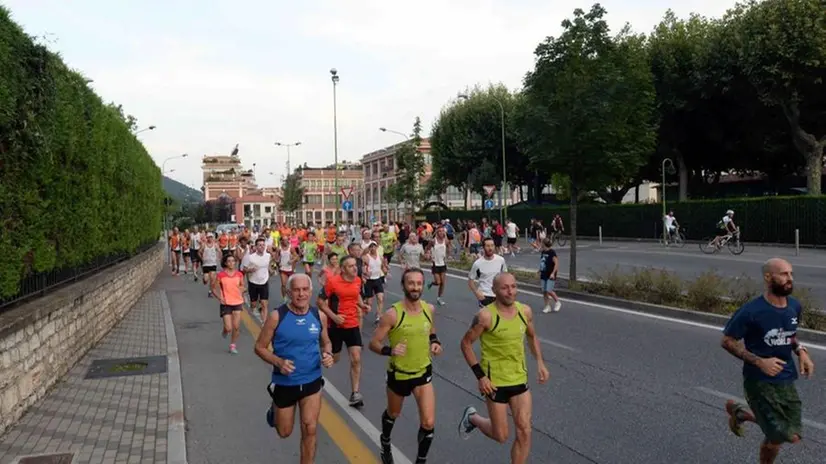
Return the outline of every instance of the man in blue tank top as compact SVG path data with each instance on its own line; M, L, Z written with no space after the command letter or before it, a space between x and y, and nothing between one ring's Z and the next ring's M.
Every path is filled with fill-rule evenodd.
M273 403L267 412L267 420L281 438L288 438L293 431L296 404L302 417L311 417L311 422L305 427L301 427L301 440L300 463L309 464L314 462L317 438L316 432L321 406L321 391L323 386L322 369L333 365L332 348L327 331L327 317L309 304L312 293L312 282L306 274L292 274L286 284L290 302L271 312L264 324L255 345L255 353L266 362L274 366L271 384L267 387ZM272 343L272 352L267 348Z

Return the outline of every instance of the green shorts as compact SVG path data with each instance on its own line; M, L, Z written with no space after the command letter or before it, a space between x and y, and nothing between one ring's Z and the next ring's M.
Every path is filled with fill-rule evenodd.
M794 435L798 435L802 440L802 404L793 382L777 384L748 379L744 379L744 386L745 396L749 406L766 438L766 441L777 444L792 441Z

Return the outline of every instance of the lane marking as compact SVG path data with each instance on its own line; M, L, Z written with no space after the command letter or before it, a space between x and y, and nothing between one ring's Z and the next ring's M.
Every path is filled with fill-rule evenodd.
M665 316L630 310L602 304L566 298L560 298L560 301L586 306L589 306L610 311L647 318L675 323L718 331L722 332L723 326L714 325ZM826 346L810 343L806 343L807 348L826 352ZM542 298L540 293L520 288L518 292ZM468 277L447 273L446 276L456 279L467 281ZM392 265L400 267L397 263Z
M367 447L323 396L319 423L351 464L380 464L374 452ZM242 322L252 336L253 340L257 340L260 331L260 327L245 309L241 314ZM331 383L325 378L325 383L331 387ZM329 391L329 387L325 386L325 390Z
M695 387L695 389L716 397L728 400L730 399L738 402L746 405L745 399L732 395L709 388L701 386ZM826 431L826 424L825 424L807 419L802 419L803 424L822 431Z
M182 376L178 345L167 292L163 289L160 293L161 304L163 311L167 345L168 373L167 377L168 389L168 411L169 409L167 440L167 464L187 464L185 411L182 395Z
M647 250L612 248L603 248L598 251L608 253L635 253L670 256L680 256L694 258L699 260L708 259L722 261L730 261L746 263L761 264L766 260L751 259L733 256L702 255L679 252L671 252L664 250ZM792 262L793 267L804 267L816 269L826 269L826 266L813 264L798 263ZM779 254L789 261L796 261L799 257L785 255Z

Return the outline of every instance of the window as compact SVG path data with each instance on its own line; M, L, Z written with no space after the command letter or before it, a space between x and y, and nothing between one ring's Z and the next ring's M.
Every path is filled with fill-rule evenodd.
M265 212L265 214L271 214L272 212L272 207L270 206L265 206L264 210Z

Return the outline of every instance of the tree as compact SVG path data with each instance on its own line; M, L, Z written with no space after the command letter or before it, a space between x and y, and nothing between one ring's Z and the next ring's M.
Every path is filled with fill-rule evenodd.
M302 208L305 190L301 183L301 168L299 167L285 178L282 187L282 191L281 210L290 213L294 213Z
M532 165L543 164L553 171L567 175L570 181L571 227L571 242L570 281L576 281L576 209L579 192L583 190L597 190L609 185L625 184L635 176L654 147L656 125L654 121L654 89L643 37L631 34L627 26L615 37L610 37L604 8L597 3L587 13L580 9L575 9L573 18L562 21L563 33L557 38L549 37L537 47L535 69L526 75L524 92L528 101L527 128L532 135L528 143L532 144Z
M404 204L409 216L414 214L418 209L423 199L427 198L423 193L427 190L419 185L425 170L425 161L424 156L420 149L422 143L420 118L416 117L413 127L413 135L408 141L400 146L395 152L396 176L393 184L388 187L386 194L389 201Z
M727 26L735 31L740 69L758 92L763 102L781 110L787 121L791 137L797 150L804 156L808 190L810 194L820 195L823 163L823 153L826 146L826 93L824 87L826 72L826 9L822 0L768 0L761 2L752 1L733 9L724 20Z

